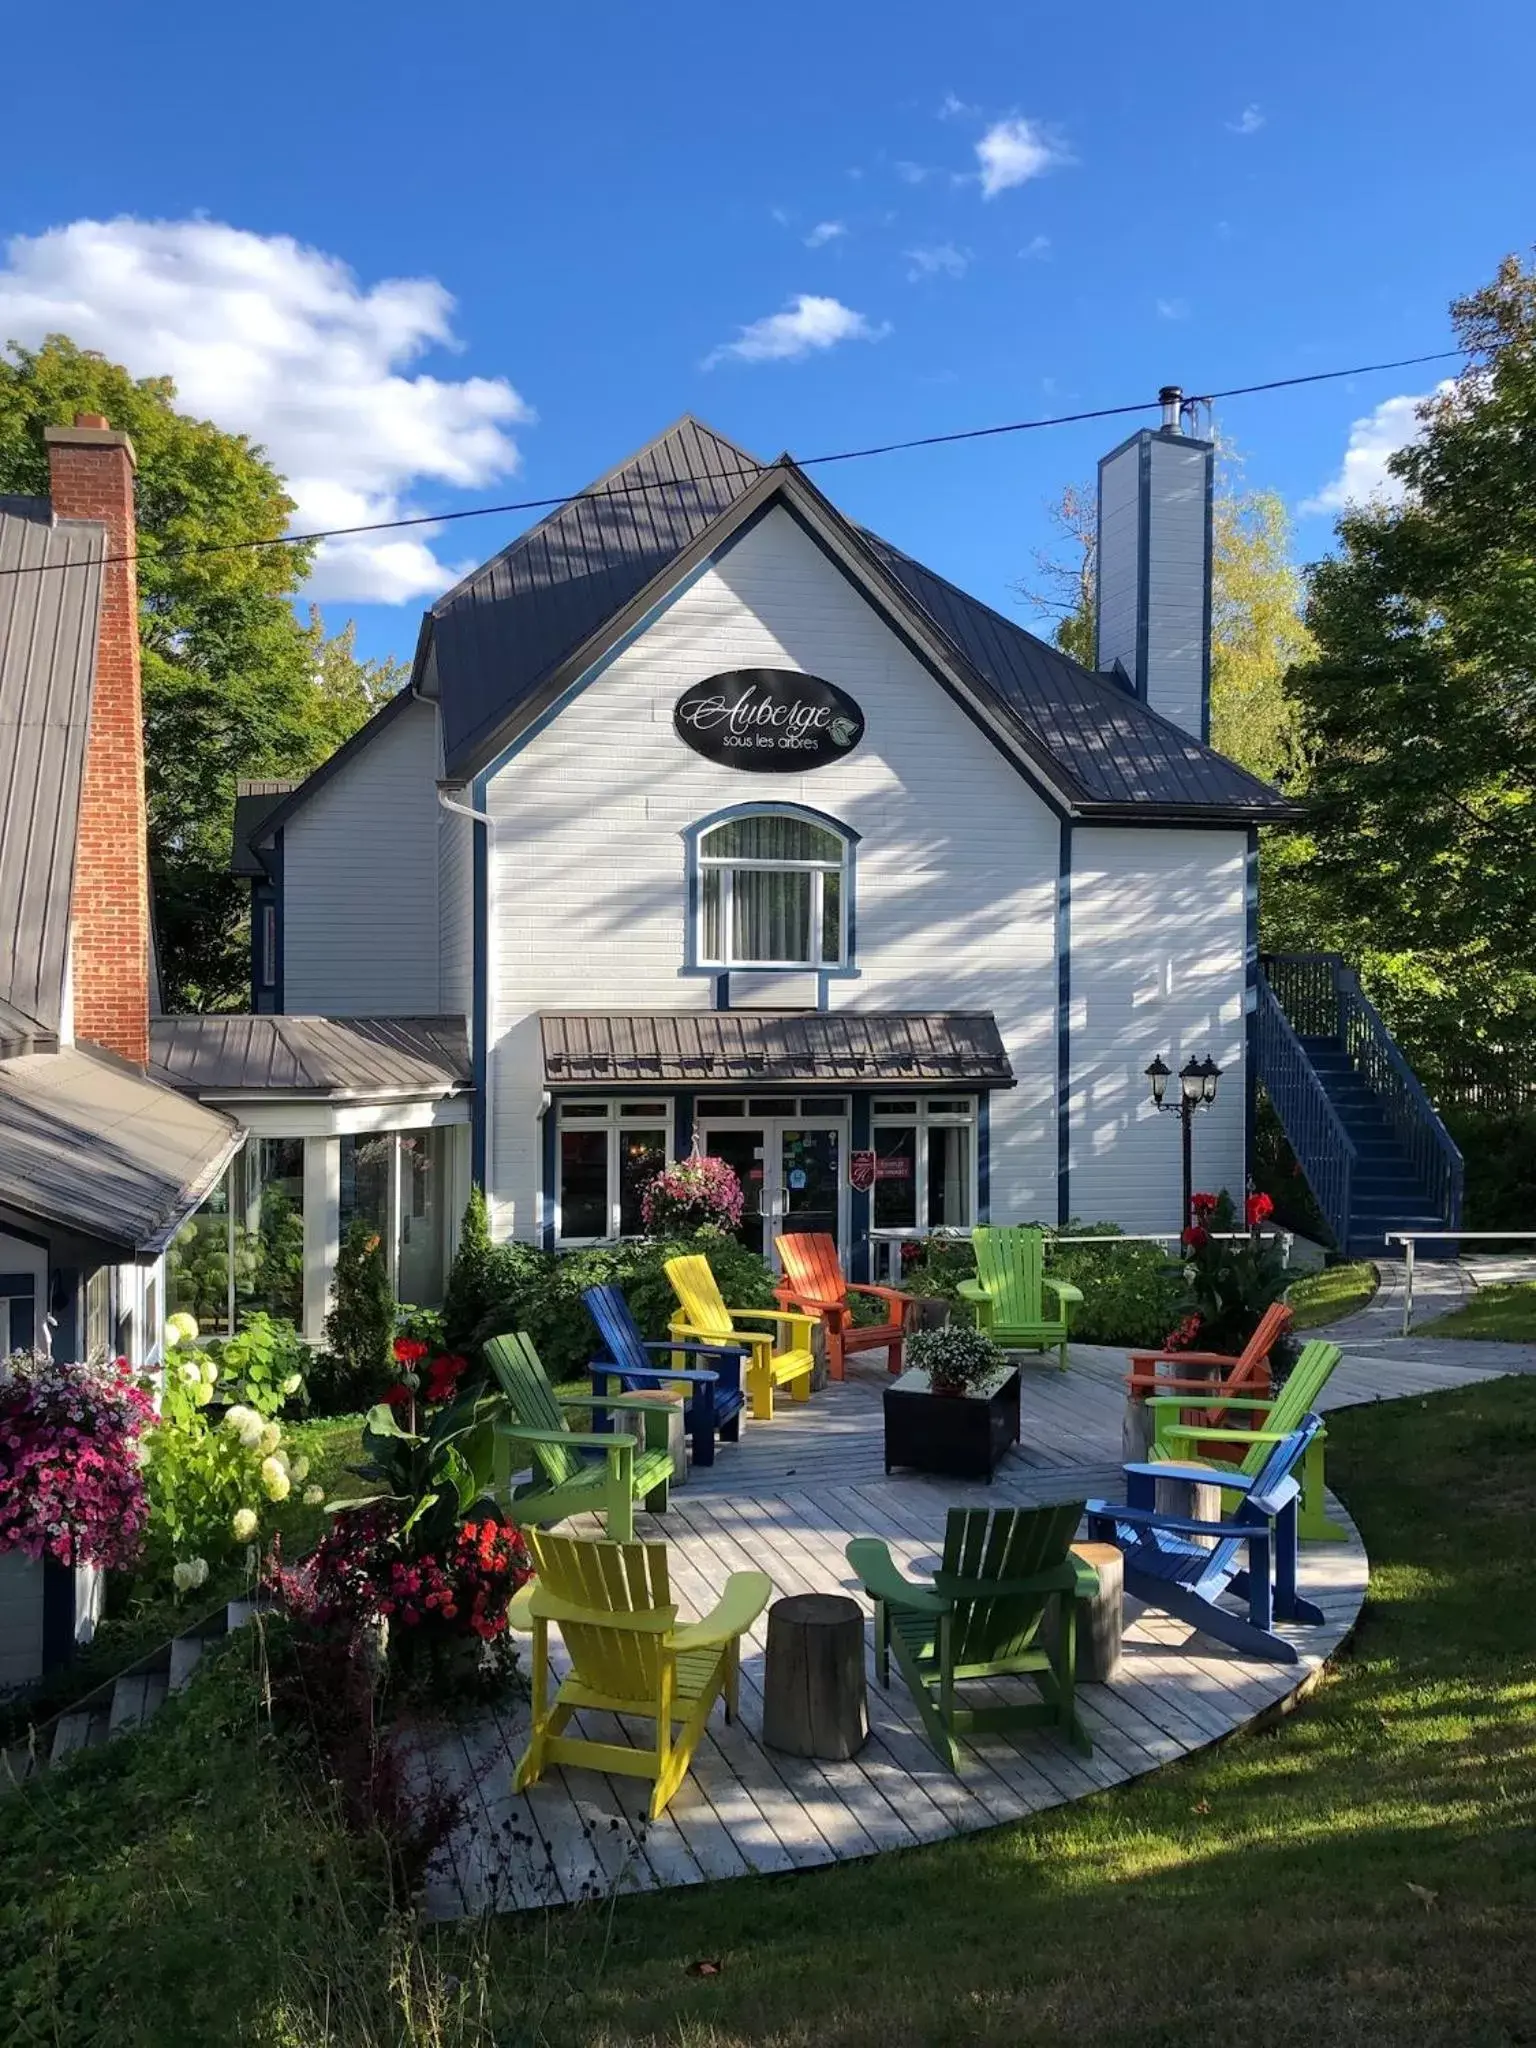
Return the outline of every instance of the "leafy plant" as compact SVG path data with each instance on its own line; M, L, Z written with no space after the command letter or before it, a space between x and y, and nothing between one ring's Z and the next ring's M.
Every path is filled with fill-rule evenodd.
M312 1355L292 1324L259 1311L249 1314L233 1337L210 1340L206 1351L218 1368L218 1399L227 1402L240 1402L256 1408L264 1417L274 1415L288 1404L307 1405L306 1375Z
M1188 1342L1175 1348L1197 1348L1231 1354L1239 1352L1251 1337L1266 1309L1283 1295L1289 1278L1277 1242L1261 1236L1259 1227L1274 1213L1269 1196L1261 1194L1248 1198L1245 1213L1247 1235L1230 1236L1238 1217L1231 1196L1224 1189L1220 1194L1198 1193L1191 1199L1196 1221L1183 1232L1185 1296L1182 1306L1186 1325L1193 1319Z
M466 1343L497 1297L487 1203L482 1187L473 1184L461 1220L458 1244L447 1279L442 1316L444 1341L458 1346Z
M927 1372L933 1392L957 1396L981 1387L1006 1364L1005 1354L989 1336L968 1325L952 1322L944 1327L914 1332L906 1342L906 1359L909 1366Z
M396 1325L396 1304L390 1288L382 1243L377 1230L360 1218L351 1224L338 1254L335 1275L335 1303L324 1324L325 1347L315 1362L309 1387L317 1413L339 1413L364 1408L376 1400L391 1378L391 1351Z
M1072 1219L1057 1233L1047 1233L1047 1269L1052 1275L1078 1286L1085 1299L1072 1309L1071 1330L1074 1341L1126 1347L1160 1345L1179 1312L1185 1289L1180 1266L1158 1245L1134 1243L1123 1238L1116 1224ZM911 1294L959 1301L959 1282L975 1277L975 1255L968 1240L934 1237L915 1248L919 1255L903 1262L902 1287ZM1110 1242L1078 1245L1065 1240L1075 1237L1106 1238Z

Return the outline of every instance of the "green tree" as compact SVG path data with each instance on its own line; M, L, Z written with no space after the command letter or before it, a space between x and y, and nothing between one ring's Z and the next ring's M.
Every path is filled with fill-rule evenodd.
M1230 447L1222 447L1213 510L1212 673L1212 744L1266 781L1294 781L1299 768L1295 708L1286 690L1286 671L1311 653L1311 640L1302 617L1303 581L1291 558L1291 529L1284 503L1276 492L1243 489L1240 458ZM1036 582L1019 586L1021 595L1055 618L1054 643L1088 667L1095 666L1097 512L1091 486L1070 484L1048 509L1058 540L1035 554Z
M140 378L57 335L34 351L12 344L0 357L0 491L46 496L49 481L43 427L72 420L77 410L99 412L133 438L138 461L137 508L150 845L162 974L171 1007L224 1008L243 1000L247 973L245 890L227 871L236 776L307 774L366 716L369 705L394 677L387 667L356 663L349 630L327 641L313 614L306 630L290 602L311 564L311 548L282 540L293 506L276 471L249 440L176 411L174 386L167 378Z
M1288 679L1300 708L1310 817L1297 857L1297 880L1319 929L1352 954L1409 1054L1431 1077L1482 1058L1495 1067L1510 1053L1527 1069L1536 1053L1536 966L1530 943L1536 904L1536 307L1536 274L1511 255L1490 285L1451 307L1469 361L1462 375L1419 408L1421 438L1388 461L1404 498L1350 510L1338 523L1339 552L1312 570L1307 614L1318 654Z

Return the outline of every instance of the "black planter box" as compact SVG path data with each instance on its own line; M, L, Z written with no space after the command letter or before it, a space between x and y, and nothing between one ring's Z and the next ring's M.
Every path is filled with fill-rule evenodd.
M1015 1366L999 1371L989 1389L960 1395L934 1394L925 1371L910 1368L884 1389L885 1470L900 1466L951 1477L989 1480L1007 1450L1020 1436L1020 1374Z

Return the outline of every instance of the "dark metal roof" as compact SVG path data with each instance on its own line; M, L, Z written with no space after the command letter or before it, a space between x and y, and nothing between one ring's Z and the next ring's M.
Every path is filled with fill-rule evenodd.
M207 1098L258 1092L335 1097L431 1096L460 1091L473 1085L464 1018L329 1018L312 1016L215 1014L158 1018L151 1021L151 1072L168 1086Z
M1090 671L871 533L861 535L881 563L975 673L1023 723L1079 787L1089 804L1215 808L1253 812L1256 821L1275 814L1289 815L1291 808L1280 794L1155 712L1112 677Z
M693 418L685 417L596 484L526 533L440 599L428 617L440 689L446 773L455 775L472 752L544 678L626 605L760 479L765 466Z
M244 1134L231 1119L167 1089L115 1059L78 1048L0 1061L0 1203L141 1256L155 1256L212 1189Z
M0 1053L56 1045L62 1012L80 790L89 718L98 625L104 528L95 522L55 520L47 500L0 496L0 571L35 568L40 574L0 574Z
M805 1012L779 1013L690 1011L655 1013L543 1013L540 1018L546 1082L552 1086L591 1084L806 1083L870 1084L880 1083L1012 1086L1014 1077L995 1021L989 1012Z
M300 785L298 778L240 778L237 782L230 867L231 873L260 878L265 872L265 868L252 843L255 834L284 798Z

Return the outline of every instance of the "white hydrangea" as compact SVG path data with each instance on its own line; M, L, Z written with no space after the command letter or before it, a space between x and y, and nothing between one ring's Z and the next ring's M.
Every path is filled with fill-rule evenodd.
M324 1489L318 1485L310 1485L305 1490L302 1497L304 1506L314 1507L322 1504L324 1500Z
M258 1517L256 1511L247 1507L242 1507L236 1511L232 1519L232 1532L235 1539L241 1542L247 1542L255 1535L258 1525Z
M199 1334L199 1326L196 1320L189 1312L181 1311L171 1315L167 1320L164 1329L164 1341L167 1349L173 1349L182 1344L195 1342Z
M287 1377L281 1384L280 1391L285 1398L291 1397L300 1391L303 1384L302 1375L296 1372Z
M247 1406L236 1404L226 1412L225 1424L237 1434L243 1448L254 1451L261 1445L265 1426L259 1414Z
M307 1478L310 1470L310 1464L306 1457L300 1456L291 1460L288 1467L291 1477L295 1483L301 1483Z
M268 1422L260 1428L259 1447L263 1454L269 1456L277 1450L281 1440L281 1428L274 1422Z
M291 1489L290 1477L282 1461L273 1455L263 1460L260 1470L261 1481L269 1499L276 1503L286 1499Z
M209 1573L207 1560L199 1556L176 1562L173 1567L173 1583L178 1593L196 1589L206 1583Z
M219 1377L219 1366L210 1358L205 1358L202 1365L202 1376L205 1383L211 1388L217 1381Z
M203 1383L203 1375L197 1362L191 1359L182 1361L178 1368L178 1374L183 1384L193 1388L200 1387Z

